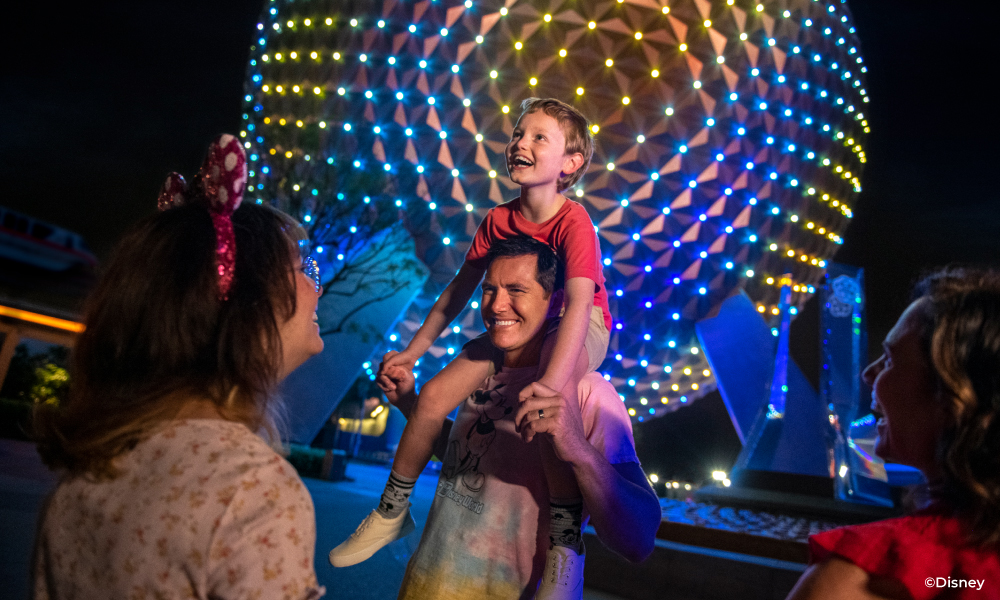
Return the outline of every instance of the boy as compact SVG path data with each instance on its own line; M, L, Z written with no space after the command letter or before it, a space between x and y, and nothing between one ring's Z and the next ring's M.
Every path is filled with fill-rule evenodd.
M529 98L522 103L522 112L505 153L510 178L521 186L520 198L493 208L482 221L459 272L438 299L427 318L404 351L386 353L377 379L382 390L391 391L394 383L384 374L391 367L410 369L465 306L484 277L486 254L493 240L528 235L552 247L565 266L564 304L554 301L551 306L563 309L553 317L559 328L545 338L538 382L562 393L569 402L576 402L579 379L602 364L607 351L611 319L601 266L599 242L586 209L561 194L578 181L586 171L593 153L593 141L586 118L571 106L554 99ZM408 498L418 475L427 464L445 417L496 371L497 352L485 334L467 343L462 353L424 385L403 434L381 502L350 538L330 552L333 566L348 566L367 559L382 546L411 532L415 526L408 510ZM579 527L582 517L582 499L572 472L557 456L547 438L541 440L540 449L551 501L550 560L562 560L567 554L578 556L584 553ZM518 328L523 321L516 317L485 323L487 329ZM534 386L527 386L519 398L522 402L530 398Z

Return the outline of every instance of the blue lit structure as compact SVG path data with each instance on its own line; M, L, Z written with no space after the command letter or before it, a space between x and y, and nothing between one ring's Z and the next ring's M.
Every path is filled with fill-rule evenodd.
M335 195L322 175L325 167L384 172L431 278L387 341L396 348L408 341L437 295L458 268L479 221L492 205L514 198L518 189L506 178L503 154L521 99L532 96L554 96L573 103L594 122L597 151L589 172L569 194L588 209L599 232L614 322L609 358L601 368L638 420L659 416L715 388L715 381L694 334L694 326L736 290L744 289L761 314L777 314L780 275L791 273L791 311L815 292L850 220L865 158L865 68L847 6L843 1L637 0L595 3L541 2L534 0L439 0L403 1L271 0L265 5L247 71L244 140L250 156L251 186L259 202L291 202L306 212L312 199ZM433 373L482 328L474 303L418 364L418 371Z

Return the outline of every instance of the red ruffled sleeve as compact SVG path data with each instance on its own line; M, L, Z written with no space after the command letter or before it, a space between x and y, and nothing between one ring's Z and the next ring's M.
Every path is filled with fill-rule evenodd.
M811 536L809 540L811 564L821 562L833 555L841 557L857 565L869 574L899 581L906 587L915 600L938 598L971 599L1000 599L1000 557L997 552L975 548L967 545L961 524L956 518L937 513L925 512L910 516L835 529ZM980 590L953 585L958 581L984 581Z

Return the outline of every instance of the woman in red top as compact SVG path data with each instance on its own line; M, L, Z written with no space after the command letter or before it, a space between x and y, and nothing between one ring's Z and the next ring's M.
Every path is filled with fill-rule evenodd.
M878 419L877 454L888 461L910 465L922 471L928 483L929 505L911 516L833 530L810 537L811 565L790 594L787 600L910 598L917 600L936 598L1000 598L1000 327L1000 271L951 268L933 274L917 284L914 299L885 339L883 355L864 370L862 377L873 389L872 411Z

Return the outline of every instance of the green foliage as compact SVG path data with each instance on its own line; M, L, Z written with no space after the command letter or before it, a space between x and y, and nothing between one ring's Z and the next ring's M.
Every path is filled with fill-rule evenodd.
M44 352L33 354L22 344L15 349L15 353L0 391L0 398L24 404L34 404L39 403L58 404L67 397L69 386L69 378L67 367L69 349L62 347L53 347Z

